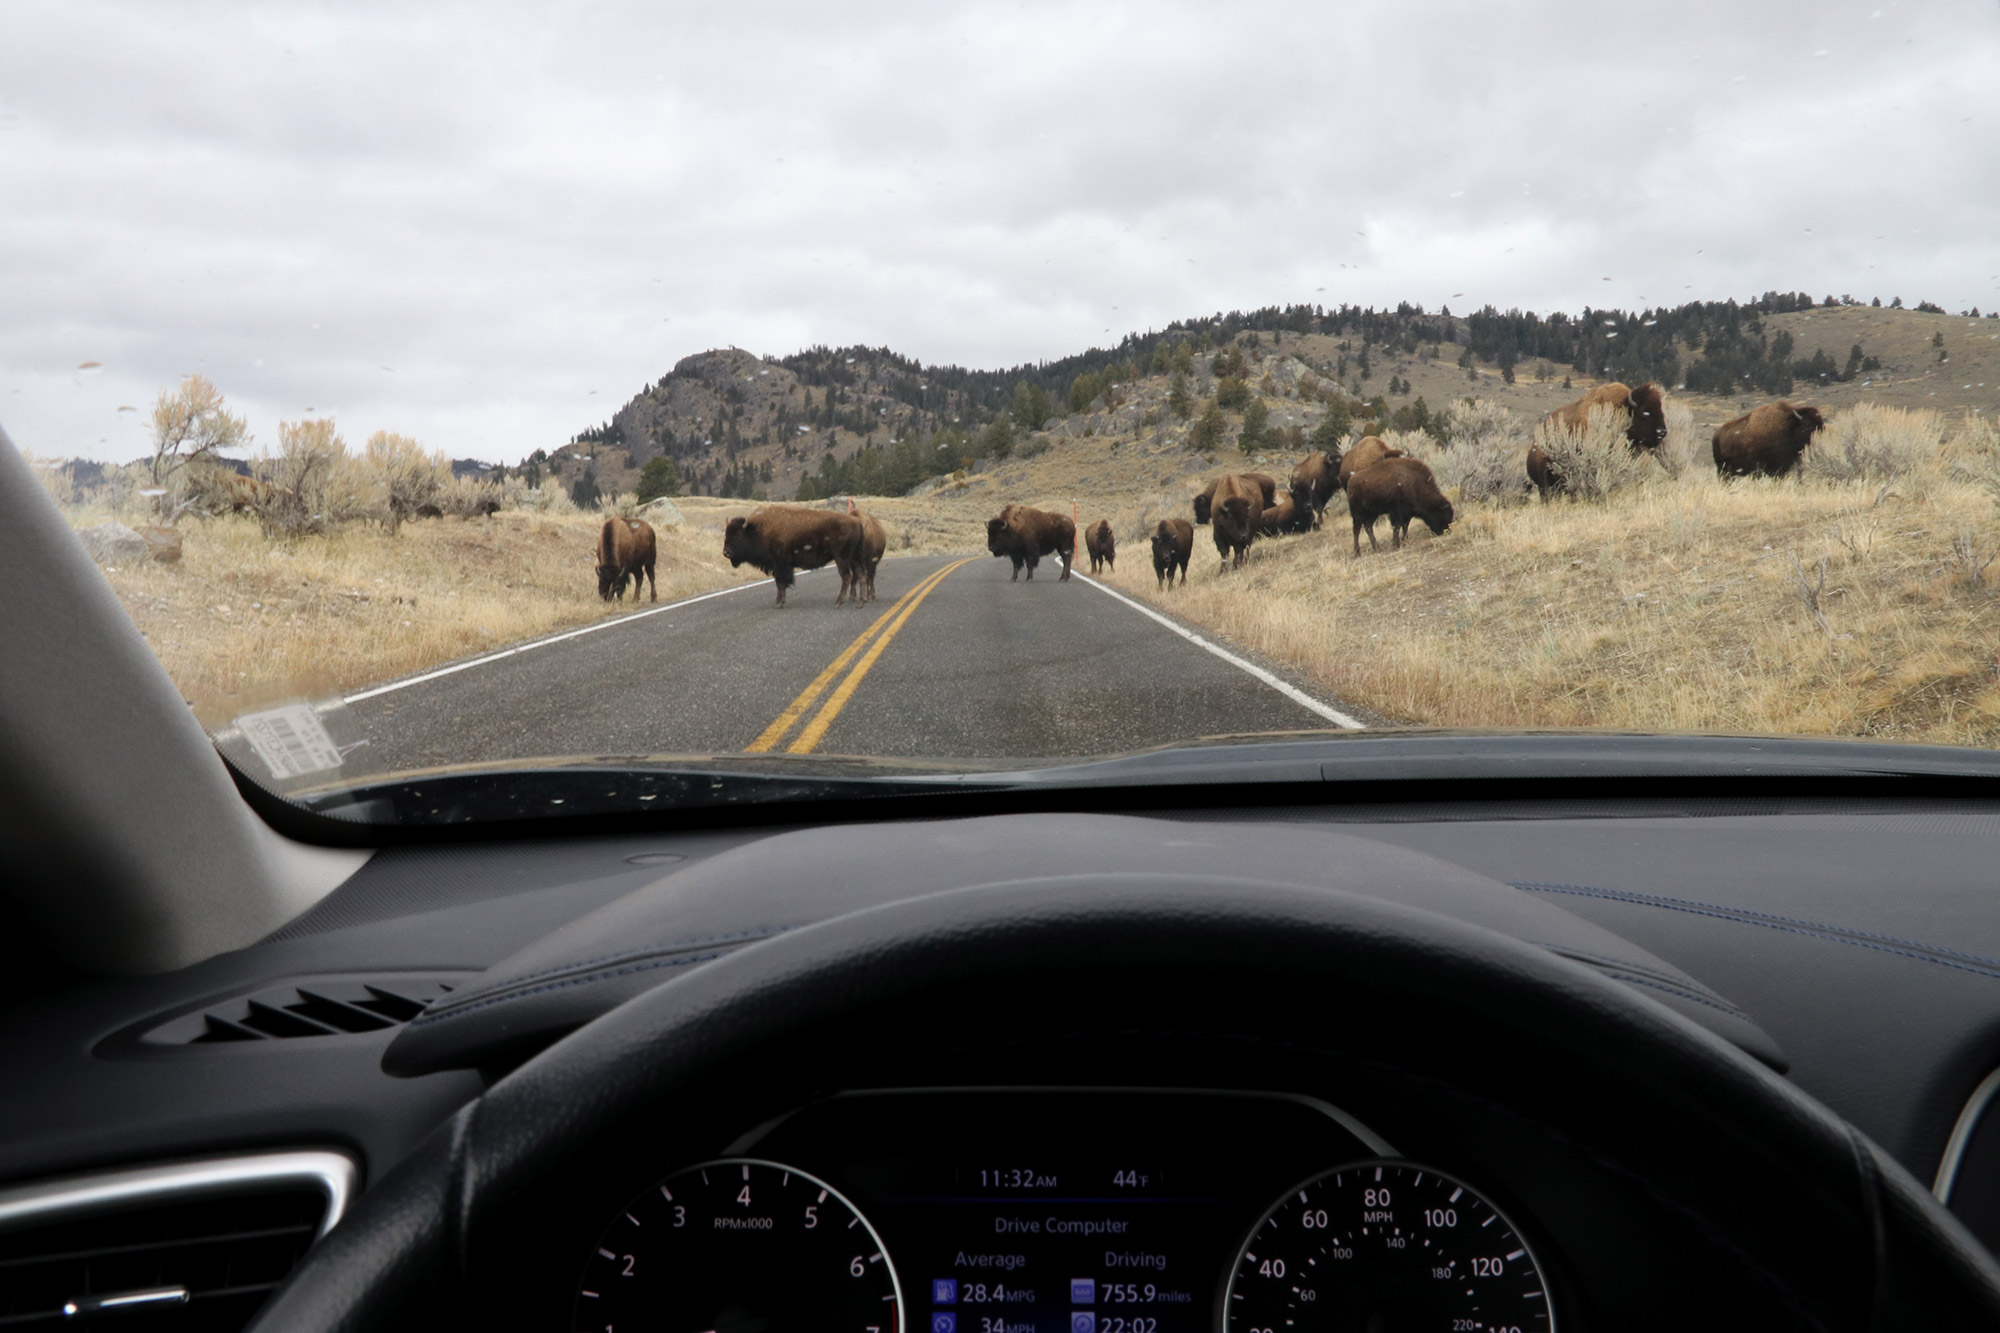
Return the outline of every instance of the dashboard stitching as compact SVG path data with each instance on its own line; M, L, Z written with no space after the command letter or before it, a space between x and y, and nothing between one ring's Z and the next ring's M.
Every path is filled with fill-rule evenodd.
M580 969L596 969L609 964L656 957L661 954L716 945L756 941L782 933L791 927L774 927L682 941L590 959L578 960L524 975L492 986L464 992L429 1010L411 1023L416 1026L474 1008L486 997L512 998L516 987ZM710 952L701 959L690 959L686 961L701 961L721 955ZM509 992L504 996L497 996L497 992Z
M1588 886L1519 881L1512 886L1526 891L1567 894L1662 908L1819 938L1953 968L2000 980L2000 962L1932 945L1835 925L1667 897L1600 889Z
M612 970L602 970L525 990L498 995L434 1016L440 1021L497 1004L506 1003L532 995L548 993L571 987L652 970L704 963L725 956L725 951L712 951L699 954L660 959ZM417 1027L421 1020L411 1022L410 1027Z
M1619 980L1632 984L1652 987L1733 1015L1748 1018L1747 1012L1724 999L1688 986L1654 972L1641 969L1622 961L1546 942L1537 942L1550 951L1591 965Z

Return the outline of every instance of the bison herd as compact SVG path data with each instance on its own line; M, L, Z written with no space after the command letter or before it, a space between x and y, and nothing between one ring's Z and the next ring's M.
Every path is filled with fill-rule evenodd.
M1162 589L1185 583L1197 525L1210 526L1223 571L1242 566L1255 539L1318 529L1334 493L1346 492L1355 557L1365 530L1372 550L1379 548L1374 528L1383 516L1390 521L1392 549L1400 548L1412 522L1420 519L1435 535L1447 533L1456 515L1429 465L1368 434L1345 451L1312 451L1292 469L1285 487L1267 473L1247 472L1218 476L1192 499L1193 520L1160 518L1149 538L1156 581ZM796 572L835 564L841 578L836 604L871 601L887 538L879 520L849 503L849 513L770 504L727 521L722 551L733 567L747 563L771 576L782 608ZM1827 421L1819 409L1779 400L1738 416L1715 430L1710 446L1719 475L1782 477L1799 469L1805 449ZM1580 431L1596 413L1610 414L1634 455L1657 454L1666 438L1664 394L1657 384L1599 386L1544 418L1544 429ZM1032 580L1042 557L1055 556L1067 582L1076 553L1077 529L1071 517L1010 503L986 522L988 551L1012 563L1012 581ZM600 597L621 599L628 583L657 600L655 533L638 519L610 518L603 525L595 554ZM1088 524L1083 535L1092 574L1115 569L1116 536L1108 519ZM1559 466L1537 442L1525 457L1528 479L1544 500L1566 487Z

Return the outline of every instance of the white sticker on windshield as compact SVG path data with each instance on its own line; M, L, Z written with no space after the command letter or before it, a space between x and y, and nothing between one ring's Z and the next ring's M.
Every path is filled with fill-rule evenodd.
M242 716L235 720L238 727L270 769L274 779L285 779L340 766L343 757L310 704L296 704Z

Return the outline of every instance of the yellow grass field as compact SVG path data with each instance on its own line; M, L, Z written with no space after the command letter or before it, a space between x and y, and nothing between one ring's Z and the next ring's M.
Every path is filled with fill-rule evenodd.
M213 728L247 710L286 699L339 693L634 609L630 600L606 604L597 597L593 551L601 517L581 514L556 516L504 513L487 520L410 522L393 538L375 524L349 524L325 536L270 542L249 517L184 520L179 526L185 554L178 564L145 564L106 571L112 586L204 725ZM706 530L660 528L657 581L662 602L762 576L752 570L732 571ZM98 517L87 512L72 516L80 527Z

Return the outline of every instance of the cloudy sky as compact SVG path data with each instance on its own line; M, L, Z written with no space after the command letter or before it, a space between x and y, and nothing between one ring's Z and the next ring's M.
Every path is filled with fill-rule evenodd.
M925 360L993 367L1068 353L1189 314L1293 301L1628 308L1790 289L2000 307L2000 6L1993 0L1618 5L1465 3L870 3L254 4L9 0L0 57L0 423L31 453L126 458L141 453L152 398L189 371L215 379L267 443L281 419L335 413L349 440L397 428L457 455L511 460L600 419L685 354L721 344L780 354L814 342L885 344Z

